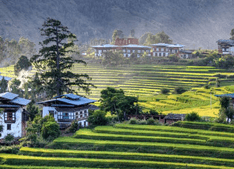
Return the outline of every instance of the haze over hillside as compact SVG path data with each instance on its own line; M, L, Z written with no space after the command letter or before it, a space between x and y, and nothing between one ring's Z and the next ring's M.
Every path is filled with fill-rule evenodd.
M26 37L37 44L41 39L38 27L39 28L47 17L51 17L59 20L78 36L78 40L83 43L95 38L100 38L111 39L112 33L114 29L122 29L127 37L131 29L135 29L135 35L139 38L143 33L148 32L156 33L163 30L173 39L174 43L184 44L188 48L208 48L217 49L216 40L229 38L231 29L234 28L234 0L65 0L19 0L0 0L0 37L17 40L22 36Z

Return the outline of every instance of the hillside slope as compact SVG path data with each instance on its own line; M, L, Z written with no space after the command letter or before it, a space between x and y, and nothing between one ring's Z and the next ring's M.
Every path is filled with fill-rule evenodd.
M59 0L34 0L36 1L24 0L19 1L15 0L8 1L6 0L0 0L0 36L11 39L17 39L22 36L26 37L37 44L41 39L38 28L41 26L45 18L50 17L58 19L65 25L69 27L71 31L78 35L79 42L87 42L91 39L96 38L103 38L110 39L114 29L122 29L127 37L130 33L130 30L134 28L138 39L144 32L149 32L156 33L163 30L177 43L185 44L189 48L217 48L216 41L221 38L229 38L230 31L234 26L233 20L234 14L234 0L180 0L119 0L69 0L65 1Z

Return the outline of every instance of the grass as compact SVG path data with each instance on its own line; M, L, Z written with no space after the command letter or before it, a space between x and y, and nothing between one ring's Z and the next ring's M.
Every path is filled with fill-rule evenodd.
M186 156L178 155L158 154L146 153L124 152L101 151L89 151L67 150L56 150L52 149L34 148L29 148L25 147L20 149L21 154L27 155L42 156L64 157L88 158L111 159L121 159L142 160L158 161L175 162L184 162L191 163L202 164L223 165L234 166L234 160L226 159L214 158L206 157Z
M4 164L11 165L21 165L22 163L30 165L33 163L34 165L41 166L56 166L77 167L102 167L100 168L112 166L120 168L124 168L128 167L133 168L166 168L164 169L171 168L197 168L195 169L204 168L215 169L220 168L225 169L229 169L232 167L220 166L209 165L199 164L188 164L182 163L154 161L147 161L131 160L109 159L102 159L80 158L67 158L45 157L40 157L28 156L18 155L0 154L0 157L4 160Z

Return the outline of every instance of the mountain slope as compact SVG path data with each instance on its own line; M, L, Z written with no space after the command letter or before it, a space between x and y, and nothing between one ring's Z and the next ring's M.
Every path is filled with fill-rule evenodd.
M143 33L148 32L156 33L163 30L177 43L185 44L187 48L217 48L216 41L221 38L229 38L230 31L234 26L234 0L146 0L68 0L64 1L60 0L36 0L32 1L28 0L23 0L19 1L15 0L0 0L0 34L3 38L16 39L23 36L38 44L41 39L40 34L38 29L47 17L51 17L59 20L78 36L78 40L83 43L95 38L103 38L110 39L114 29L122 29L127 37L130 33L130 29L135 29L136 35L139 39Z

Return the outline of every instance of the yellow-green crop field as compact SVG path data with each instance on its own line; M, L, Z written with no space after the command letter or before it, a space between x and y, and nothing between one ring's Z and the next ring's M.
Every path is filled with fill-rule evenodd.
M56 139L49 145L45 148L36 148L22 147L18 154L0 154L1 163L0 168L53 168L58 169L62 168L66 169L79 168L81 169L86 168L103 168L152 169L228 169L234 168L234 138L233 140L234 133L231 132L233 127L227 125L211 123L191 123L195 125L217 126L225 128L227 132L213 131L178 127L174 126L161 126L118 124L114 126L100 126L93 129L81 129L70 137L60 137Z
M217 94L230 93L234 92L233 84L234 80L234 72L229 72L223 69L219 69L209 66L186 66L164 65L132 65L120 67L103 67L102 65L94 64L89 64L85 66L76 63L72 71L76 73L88 74L92 78L91 82L98 88L92 88L91 93L88 97L92 99L99 100L100 98L100 92L107 87L114 87L118 89L123 89L127 95L139 97L139 105L142 106L144 111L148 111L150 109L154 109L162 113L189 113L193 111L197 112L202 116L210 116L214 117L217 116L220 107L218 98L213 95ZM201 88L211 80L212 84L214 84L217 76L221 77L223 75L227 76L224 78L219 78L221 87L217 88L213 87L211 95L210 93L210 89ZM1 75L4 76L15 77L13 66L4 68L0 68ZM188 90L188 91L180 95L173 94L174 87L183 87ZM170 89L170 94L164 95L159 94L162 88L166 88ZM86 95L83 91L78 91L82 95ZM35 70L32 70L31 74L35 73Z

